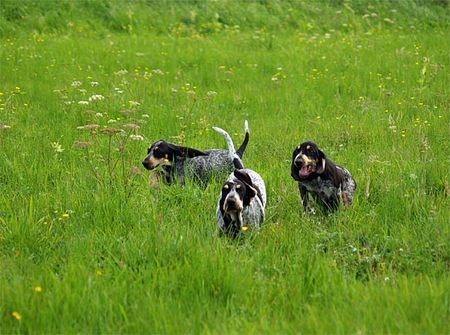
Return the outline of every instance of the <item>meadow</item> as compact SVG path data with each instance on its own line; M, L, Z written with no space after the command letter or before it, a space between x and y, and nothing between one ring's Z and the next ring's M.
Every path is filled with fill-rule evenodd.
M448 4L444 1L211 1L1 1L0 10L0 334L29 333L298 334L449 334L449 187L448 178L449 99ZM161 139L200 149L227 148L224 139L210 128L215 125L227 130L237 144L243 140L245 119L250 125L250 140L243 162L263 176L268 193L265 224L260 231L234 241L217 236L215 211L222 180L216 180L204 190L193 184L169 186L149 181L149 173L140 165L151 142ZM290 174L291 153L303 140L314 140L332 160L350 169L358 184L353 206L329 216L304 214L296 185Z

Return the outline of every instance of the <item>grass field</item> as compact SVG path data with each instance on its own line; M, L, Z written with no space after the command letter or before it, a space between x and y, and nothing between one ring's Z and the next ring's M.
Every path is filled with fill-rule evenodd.
M448 182L449 104L449 9L446 1L270 1L250 2L218 1L178 2L110 1L3 1L0 9L0 333L67 333L272 334L449 334L449 186ZM204 190L194 185L148 185L148 173L140 164L150 143L161 138L199 149L227 147L222 137L210 129L214 125L228 130L237 144L242 141L244 119L249 121L251 137L243 162L264 177L268 193L265 224L259 232L235 242L217 236L214 209L222 182L218 179ZM328 217L302 213L296 184L290 176L290 156L299 141L314 140L332 160L348 168L359 184L353 207Z

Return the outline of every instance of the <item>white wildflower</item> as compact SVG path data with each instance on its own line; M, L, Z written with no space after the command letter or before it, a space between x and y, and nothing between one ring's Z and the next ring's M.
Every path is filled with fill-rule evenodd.
M133 101L129 101L130 106L135 107L137 107L141 105L139 102Z
M141 135L133 134L129 136L130 138L130 139L138 141L143 141L144 139L145 138Z
M179 91L177 89L173 88L171 88L171 92L173 93L177 93Z
M78 104L81 105L87 105L90 103L87 101L81 100L83 101L79 101Z
M96 117L103 117L103 114L98 112L98 113L95 114Z
M83 84L79 81L73 81L71 84L72 87L78 87L82 85Z
M164 72L162 70L158 69L154 69L151 71L155 74L162 75L164 75Z
M205 94L209 97L216 96L217 94L217 92L213 91L209 91Z
M86 89L79 89L79 92L84 94L88 92L87 91Z
M147 114L144 114L143 113L142 118L148 118L151 117Z
M103 95L96 94L92 95L90 98L89 96L89 101L99 101L104 100L104 96Z
M114 73L117 75L122 76L127 74L129 72L126 70L120 70Z
M51 145L53 149L56 153L62 153L64 150L61 145L57 142L52 142Z
M90 85L94 87L94 86L98 86L99 84L99 83L95 81L91 81L93 82L90 82Z
M107 121L107 123L111 124L109 123L115 123L118 121L114 119L111 119Z

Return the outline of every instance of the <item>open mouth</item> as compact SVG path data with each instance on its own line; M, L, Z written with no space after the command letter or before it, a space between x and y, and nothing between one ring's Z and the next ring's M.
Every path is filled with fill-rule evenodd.
M301 167L299 171L299 176L302 177L306 177L313 172L313 166L311 165L305 165Z
M148 170L152 170L157 168L161 166L165 166L170 165L169 162L169 160L165 158L166 159L160 160L162 161L157 160L153 160L146 162L144 159L143 163L144 167Z

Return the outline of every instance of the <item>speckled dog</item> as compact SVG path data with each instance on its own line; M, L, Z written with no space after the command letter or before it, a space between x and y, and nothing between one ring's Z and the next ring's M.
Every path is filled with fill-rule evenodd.
M311 194L314 200L318 203L321 208L327 212L336 210L339 206L340 200L345 207L350 207L356 188L356 183L349 171L341 166L334 164L331 160L327 159L325 155L314 142L308 141L297 146L292 155L291 175L298 183L299 190L302 203L306 211L311 212L315 212L309 201L308 195Z
M147 155L142 162L146 169L151 170L161 166L162 170L160 174L164 181L168 184L172 184L176 182L184 184L186 179L190 179L205 188L213 176L219 177L230 173L234 169L233 164L228 151L221 149L212 149L201 151L193 148L185 147L159 140L153 143L148 150ZM249 140L249 134L247 122L245 122L245 137L243 142L236 153L238 157L242 158Z
M228 133L219 128L213 127L214 130L222 134L228 143L230 159L232 158L235 169L223 185L221 193L218 202L216 213L218 229L220 234L225 234L234 238L240 233L248 230L248 228L258 229L263 222L265 217L266 191L264 182L260 175L254 171L243 167L242 161L235 151L233 143Z

